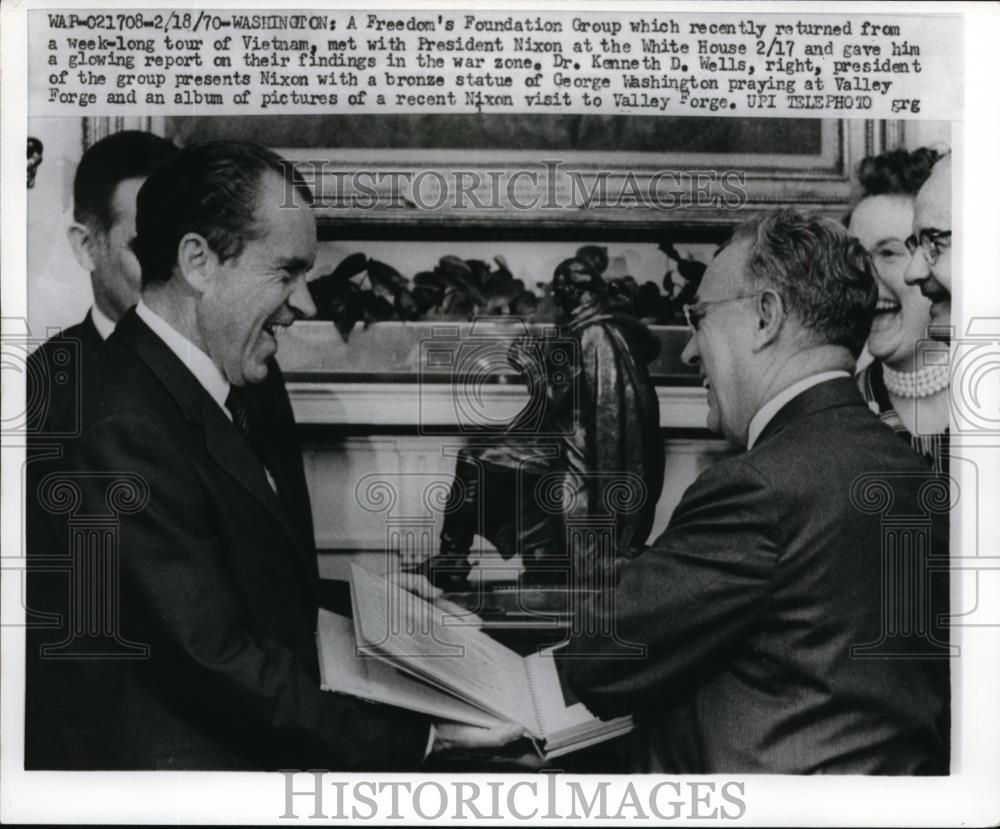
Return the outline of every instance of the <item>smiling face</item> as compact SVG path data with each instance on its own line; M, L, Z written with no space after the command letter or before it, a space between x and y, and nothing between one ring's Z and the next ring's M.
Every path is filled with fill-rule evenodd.
M897 371L912 371L915 365L916 341L926 338L931 305L916 286L906 284L904 278L911 258L904 241L911 232L914 208L912 199L904 195L878 195L864 198L852 212L849 231L869 253L875 265L879 292L879 298L868 341L868 348L873 356Z
M913 256L906 274L907 283L916 285L932 303L930 312L931 322L938 325L946 325L950 323L951 280L951 239L939 243L937 260L931 265L919 249ZM951 172L950 159L946 158L937 163L916 198L912 232L917 238L924 231L951 231Z
M756 408L754 396L749 393L752 382L749 361L752 350L752 335L755 316L750 312L752 298L722 302L751 292L745 281L751 243L748 239L727 245L714 259L707 269L699 286L697 302L712 303L705 306L705 312L681 356L686 364L699 366L708 395L707 427L713 432L722 434L731 441L745 445L748 427Z
M257 238L247 241L239 255L215 265L214 275L208 288L201 296L197 306L197 324L207 352L232 384L239 386L264 380L267 374L267 362L277 351L276 328L293 324L296 319L314 316L316 311L306 284L306 275L314 263L317 246L315 220L309 207L298 193L293 196L294 206L282 206L288 199L285 186L278 174L267 174L260 192L255 213L258 229Z

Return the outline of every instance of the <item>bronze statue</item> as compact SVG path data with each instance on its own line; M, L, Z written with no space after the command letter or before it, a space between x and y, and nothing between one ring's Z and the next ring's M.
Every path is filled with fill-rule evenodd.
M37 171L43 160L43 144L39 139L29 136L27 139L27 181L26 186L30 189L34 187Z
M657 395L646 369L659 352L659 342L636 317L619 313L596 264L578 255L560 264L551 288L563 317L556 337L518 338L510 348L509 359L526 380L531 402L501 434L472 440L459 454L455 479L441 537L441 550L421 568L439 585L451 590L465 590L470 569L468 555L476 534L493 543L505 559L521 553L526 584L576 584L591 568L593 556L621 554L642 546L649 535L662 486L664 462Z

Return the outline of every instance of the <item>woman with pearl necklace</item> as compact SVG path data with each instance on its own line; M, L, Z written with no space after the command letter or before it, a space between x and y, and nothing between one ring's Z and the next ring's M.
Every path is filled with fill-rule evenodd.
M949 414L949 365L947 344L930 342L927 331L931 303L916 286L906 285L903 278L911 257L905 242L912 228L915 195L928 176L939 155L935 150L923 148L913 152L898 150L862 160L858 174L863 196L850 215L848 229L868 251L876 267L879 297L867 347L874 361L859 374L859 385L871 408L895 431L925 457L936 473L945 471L947 463L947 434ZM923 256L920 248L912 255Z

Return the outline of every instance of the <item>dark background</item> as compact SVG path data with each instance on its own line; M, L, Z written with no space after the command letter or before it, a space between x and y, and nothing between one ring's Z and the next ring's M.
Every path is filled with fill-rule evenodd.
M822 119L784 119L603 115L434 113L430 114L371 114L316 116L167 117L166 134L183 145L197 140L252 139L267 146L279 148L457 149L480 150L603 151L666 153L674 152L820 155L822 148Z

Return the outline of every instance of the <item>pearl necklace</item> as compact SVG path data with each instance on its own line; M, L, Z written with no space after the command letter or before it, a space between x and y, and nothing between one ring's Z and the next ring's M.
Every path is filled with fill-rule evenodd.
M888 391L898 397L905 398L925 398L937 393L948 387L950 378L950 366L946 364L934 365L928 365L914 372L903 372L895 371L883 363L883 377L885 386Z

